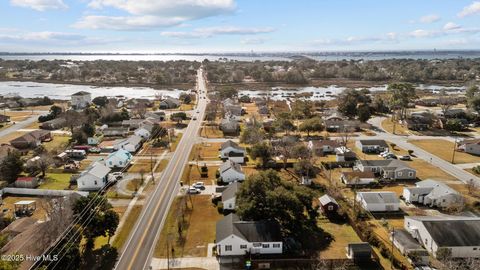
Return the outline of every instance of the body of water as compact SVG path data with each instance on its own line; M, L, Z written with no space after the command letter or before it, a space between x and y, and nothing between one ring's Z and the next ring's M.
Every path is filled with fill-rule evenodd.
M84 91L92 93L92 98L99 96L106 96L110 97L119 96L124 96L128 98L144 98L153 99L158 96L169 96L178 98L181 93L186 91L177 89L169 90L158 90L147 87L100 87L83 85L59 84L28 82L6 81L4 82L0 82L0 95L6 96L18 95L25 98L35 98L47 96L53 99L69 100L71 95L79 91Z

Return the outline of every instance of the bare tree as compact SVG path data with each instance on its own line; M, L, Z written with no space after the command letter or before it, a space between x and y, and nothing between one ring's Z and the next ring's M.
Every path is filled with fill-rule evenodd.
M45 177L46 173L46 172L51 165L52 165L54 161L52 156L50 153L46 152L39 156L41 158L36 161L38 168L41 172L42 173L42 177Z
M474 181L476 180L470 179L466 184L466 185L468 192L469 195L476 195L478 191L478 184Z
M134 109L133 107L131 111L133 116L142 119L144 119L147 111L147 108L145 104L146 103L140 102L136 104L135 103Z
M447 97L441 97L439 100L439 104L442 112L443 114L444 117L446 114L450 109L453 105L453 104L452 100Z

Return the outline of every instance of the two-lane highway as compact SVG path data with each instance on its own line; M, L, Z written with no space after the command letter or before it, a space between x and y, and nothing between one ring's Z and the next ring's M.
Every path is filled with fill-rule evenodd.
M197 89L199 93L198 97L197 108L191 115L198 120L191 120L182 137L170 161L159 179L155 181L156 185L155 189L148 199L139 218L135 224L119 258L115 269L122 270L128 270L132 269L136 270L147 269L149 268L153 252L172 202L180 187L179 182L188 159L189 155L198 135L205 112L207 102L206 95L206 86L202 68L199 68L197 76ZM124 225L129 227L129 224Z

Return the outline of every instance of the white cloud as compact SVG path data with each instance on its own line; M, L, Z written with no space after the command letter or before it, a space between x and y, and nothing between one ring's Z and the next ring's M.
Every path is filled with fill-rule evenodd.
M114 8L128 13L130 15L122 16L107 16L89 15L80 19L74 26L78 28L99 29L128 30L145 30L153 28L177 25L180 25L185 22L218 15L232 13L236 7L234 0L132 0L93 0L87 5L93 9L101 9L107 7Z
M431 23L436 22L440 20L440 16L439 16L435 14L429 14L431 15L426 15L421 17L419 21L422 23Z
M459 13L458 14L459 17L463 17L480 13L480 1L476 1L466 7Z
M457 24L452 22L449 22L444 25L443 30L448 31L459 29L463 28L461 26Z
M66 46L93 45L112 43L119 41L118 39L113 40L109 39L110 40L99 38L86 36L78 34L73 33L57 32L43 31L41 32L30 32L4 35L0 35L0 42L18 44L30 44L34 43L41 44L48 44Z
M422 29L418 29L409 33L410 36L418 38L428 37L435 36L437 33L434 31L430 31Z
M179 38L208 38L217 35L246 35L259 34L270 33L276 30L270 27L256 28L246 28L230 26L226 26L224 27L217 27L199 28L194 30L190 32L168 31L162 32L161 35L163 36Z
M268 39L267 38L259 37L250 37L241 40L241 43L245 45L254 45L261 44L265 43Z
M16 6L27 8L30 8L39 11L44 11L48 9L63 9L67 8L67 5L62 1L64 0L10 0L11 5Z

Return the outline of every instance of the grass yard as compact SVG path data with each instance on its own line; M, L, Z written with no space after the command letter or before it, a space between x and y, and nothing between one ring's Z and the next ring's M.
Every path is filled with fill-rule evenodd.
M137 161L136 159L132 166L128 169L128 172L133 173L138 173L142 171L142 170L146 173L150 172L151 171L151 167L152 165L150 160L138 159ZM156 161L154 158L153 162L153 166L154 166Z
M204 184L209 185L216 184L216 171L218 170L218 166L208 166L208 177L206 178L202 178L200 174L201 166L203 166L203 164L199 163L199 168L195 165L187 165L182 176L182 180L184 184L189 185L198 181L206 182Z
M47 151L57 150L62 151L68 146L70 138L69 136L52 136L52 140L49 142L44 142L43 145Z
M176 149L182 137L183 133L179 133L175 136L174 140L171 144L171 150L173 153Z
M388 119L384 119L381 124L382 128L389 133L393 133L393 129L394 123L391 118L386 118ZM395 134L400 135L406 135L410 134L409 130L404 126L400 124L397 122L395 125Z
M353 229L348 223L340 224L330 222L328 219L320 219L318 223L319 227L323 229L326 232L332 235L333 239L327 249L321 251L320 256L323 259L346 259L346 248L349 243L362 242L361 240Z
M224 138L223 132L218 128L216 127L210 127L203 126L200 131L200 135L201 137L212 138Z
M200 144L195 144L190 154L190 160L196 160L194 159L203 160L219 160L219 150L222 144L223 143L202 143Z
M71 175L73 175L69 173L47 173L44 182L39 187L39 189L44 189L63 190L68 189Z
M162 172L166 167L168 165L169 159L162 159L156 169L155 172Z
M454 143L446 140L438 139L430 139L426 140L409 140L409 142L429 152L446 161L451 162L452 160L453 151L454 147ZM471 163L480 162L480 157L472 155L462 152L456 151L455 154L454 164L463 163Z
M178 224L182 222L182 217L177 214L182 207L182 202L181 197L177 197L173 203L168 214L167 218L154 252L154 257L159 258L165 258L167 255L167 242L170 250L172 246L175 250L175 257L205 257L207 254L207 249L208 243L213 243L215 239L215 232L216 222L224 217L218 213L217 209L211 202L210 196L191 196L191 201L186 197L187 206L184 211L182 237L178 238Z
M31 114L33 113L30 111L8 111L4 114L11 117L11 119L10 117L11 122L18 122L23 121L29 118L34 115L39 115L35 113Z
M142 210L142 205L135 205L131 210L131 211L128 216L127 216L123 226L118 230L117 230L115 238L112 244L112 246L116 247L117 249L121 249L127 240L129 236L130 232L138 218L139 217Z

